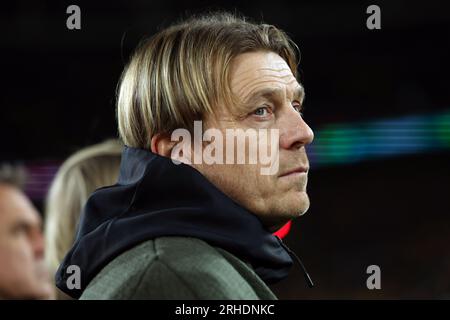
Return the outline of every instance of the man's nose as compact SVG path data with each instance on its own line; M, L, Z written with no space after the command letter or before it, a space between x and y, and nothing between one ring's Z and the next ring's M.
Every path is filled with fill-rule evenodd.
M289 107L287 112L285 112L284 118L280 126L280 147L284 149L291 149L295 148L298 149L301 147L311 143L314 138L314 134L311 128L307 124L302 117L296 110L291 107Z
M45 244L44 237L40 229L34 231L31 241L32 241L33 249L34 253L36 258L41 258L44 256L45 250Z

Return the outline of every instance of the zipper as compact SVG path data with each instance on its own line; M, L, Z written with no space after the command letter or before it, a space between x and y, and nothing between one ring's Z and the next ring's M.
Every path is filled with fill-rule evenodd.
M296 260L300 266L303 272L304 277L307 283L309 288L315 287L314 286L314 284L311 278L302 262L298 256L288 247L287 247L281 239L281 238L275 235L275 236L278 240L281 246L288 252L290 256L295 258L293 259Z

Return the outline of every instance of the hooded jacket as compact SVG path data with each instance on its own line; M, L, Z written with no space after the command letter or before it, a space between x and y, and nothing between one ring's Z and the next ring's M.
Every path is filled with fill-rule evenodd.
M274 283L286 277L293 262L287 248L282 244L280 239L267 230L257 216L239 205L217 188L195 169L185 164L174 164L171 159L140 149L125 147L122 156L119 178L117 184L96 190L90 197L84 208L78 228L75 243L62 262L55 277L56 283L59 288L73 298L79 298L94 278L110 264L119 261L131 250L146 251L144 243L161 239L191 239L202 247L215 248L232 260L236 258L250 268L266 284ZM72 273L68 267L76 265L81 272L80 287L68 285ZM165 251L170 252L171 242L164 241ZM208 265L208 261L203 261L202 264Z

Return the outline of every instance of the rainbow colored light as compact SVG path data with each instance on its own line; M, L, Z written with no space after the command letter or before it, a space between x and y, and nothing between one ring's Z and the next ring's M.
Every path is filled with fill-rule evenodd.
M450 148L450 110L438 114L409 116L393 119L380 120L371 122L340 124L329 124L315 131L315 140L307 149L312 169L326 165L348 164L370 159L400 155L430 152Z

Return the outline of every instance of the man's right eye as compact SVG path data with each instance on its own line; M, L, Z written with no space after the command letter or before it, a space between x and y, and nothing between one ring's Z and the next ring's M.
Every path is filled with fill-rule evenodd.
M20 223L13 227L12 232L13 234L18 235L26 234L28 233L30 228L29 227L26 223Z

